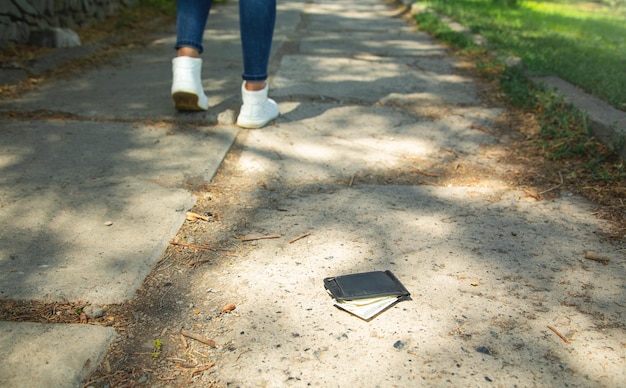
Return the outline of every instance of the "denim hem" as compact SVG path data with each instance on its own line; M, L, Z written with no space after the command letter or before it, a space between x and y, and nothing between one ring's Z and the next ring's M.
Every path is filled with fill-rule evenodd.
M189 47L198 50L199 54L203 52L203 45L199 44L196 42L188 40L179 40L178 42L177 40L175 47L173 47L177 50L182 47Z
M244 73L243 75L242 73L242 79L246 81L253 81L251 82L258 81L265 81L268 77L268 75L267 74L261 75L248 75Z

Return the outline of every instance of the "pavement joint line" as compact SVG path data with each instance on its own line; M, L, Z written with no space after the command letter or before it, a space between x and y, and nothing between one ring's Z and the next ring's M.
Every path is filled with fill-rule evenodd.
M76 122L100 122L123 123L131 123L151 125L163 123L170 124L176 124L180 126L207 126L215 124L206 119L199 119L182 121L178 119L161 118L157 119L140 118L134 119L119 117L106 117L100 116L96 117L76 115L70 112L54 111L0 111L0 118L3 119L19 121L35 121L58 120L59 119Z

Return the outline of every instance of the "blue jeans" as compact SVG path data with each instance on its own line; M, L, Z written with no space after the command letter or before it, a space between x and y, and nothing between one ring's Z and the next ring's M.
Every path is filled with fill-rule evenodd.
M240 31L243 55L243 71L242 78L247 81L262 81L268 78L268 66L276 16L276 0L239 0ZM190 47L195 49L202 54L203 50L202 39L213 0L177 0L177 40L175 48Z

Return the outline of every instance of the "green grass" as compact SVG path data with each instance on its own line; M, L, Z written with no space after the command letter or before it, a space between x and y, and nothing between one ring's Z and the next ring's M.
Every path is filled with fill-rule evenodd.
M554 160L570 160L577 159L583 163L584 174L595 180L611 183L622 182L626 176L626 165L617 159L615 152L601 144L590 132L586 115L564 100L562 95L530 81L521 67L508 67L497 59L490 56L485 48L478 45L464 33L454 31L432 12L423 12L414 16L420 29L429 33L439 40L459 50L460 55L473 59L480 73L489 78L498 81L503 94L510 103L525 110L533 112L541 129L537 143L544 151L546 158ZM570 173L578 176L579 171Z
M622 110L626 110L626 0L601 0L596 2L571 0L535 1L527 0L419 0L418 2L449 16L487 39L489 47L503 55L520 57L525 67L537 75L556 75L576 85Z

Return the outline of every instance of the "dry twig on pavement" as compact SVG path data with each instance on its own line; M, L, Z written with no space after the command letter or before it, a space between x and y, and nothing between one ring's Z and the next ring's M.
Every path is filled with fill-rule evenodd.
M215 348L217 347L217 345L215 341L211 339L207 338L195 333L190 332L185 329L181 329L181 334L186 337L190 338Z
M598 262L604 265L608 265L611 259L607 257L602 255L591 252L586 252L584 256L585 259Z
M310 232L306 232L308 233L305 233L293 238L289 241L290 244L295 242L303 238L310 236L312 233Z
M553 326L549 325L547 325L547 328L554 332L554 333L562 339L565 343L569 343L569 340L555 328Z
M281 235L277 234L270 234L270 235L250 236L241 237L240 239L242 242L258 240L265 239L276 239L281 237Z

